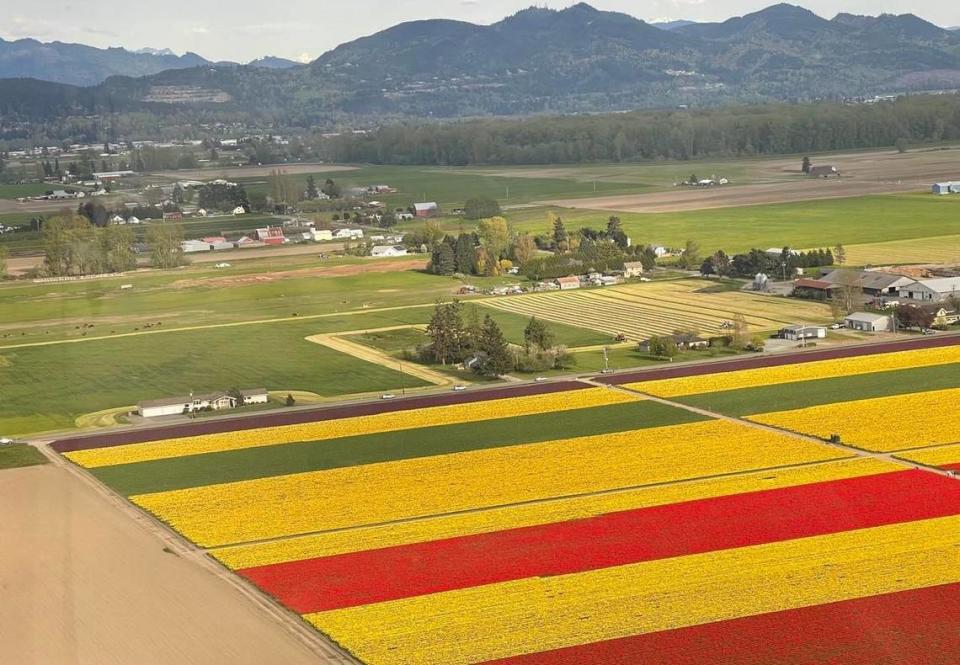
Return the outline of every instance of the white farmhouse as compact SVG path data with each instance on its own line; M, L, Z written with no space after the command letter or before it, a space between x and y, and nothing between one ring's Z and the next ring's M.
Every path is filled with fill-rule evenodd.
M138 413L144 418L181 414L204 410L219 410L230 409L251 404L267 403L270 398L266 389L260 388L240 391L241 400L225 392L210 393L143 401L138 404Z

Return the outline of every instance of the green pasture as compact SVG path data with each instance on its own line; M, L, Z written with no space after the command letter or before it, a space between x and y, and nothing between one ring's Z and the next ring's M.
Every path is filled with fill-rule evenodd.
M321 261L313 257L234 262L230 268L216 270L208 263L178 270L144 272L121 277L58 283L11 283L0 287L0 307L5 315L0 329L0 345L66 338L137 332L146 328L217 324L260 319L352 312L389 307L427 304L452 297L464 282L451 277L442 277L416 270L385 272L367 272L346 276L323 276L326 269L334 271L339 267L371 262L367 259L334 259ZM262 273L281 273L276 280L255 278ZM410 258L411 267L421 265L423 258ZM488 280L479 278L467 281L482 285ZM293 272L307 268L312 272Z
M337 439L267 446L98 468L91 471L102 481L124 495L133 495L290 474L508 446L700 421L703 416L665 405L648 401L636 402L517 417L379 433Z
M50 191L58 189L63 189L63 186L49 183L28 183L24 184L0 184L0 199L14 199L22 197L29 197L42 195ZM73 189L84 189L86 188L70 187Z
M421 381L307 341L303 338L323 331L323 326L311 321L289 321L250 327L242 326L2 350L3 361L0 367L0 431L5 436L28 432L72 427L76 416L115 407L134 404L139 401L188 393L240 388L265 387L271 390L304 390L331 397L350 394L426 385Z
M43 464L47 463L47 458L39 451L35 447L25 444L10 444L12 445L0 446L0 470L21 467Z
M938 197L922 194L872 195L871 196L669 213L643 213L543 207L539 206L507 210L504 214L515 231L549 235L551 229L548 212L560 216L569 232L585 227L603 229L611 215L617 215L634 243L662 245L679 248L689 239L697 240L705 253L721 249L731 254L751 249L788 246L803 249L931 237L960 233L960 197ZM457 218L442 218L439 222L445 230L454 234L462 228L473 228L474 223ZM401 229L412 230L422 226L424 222L412 221L400 225Z

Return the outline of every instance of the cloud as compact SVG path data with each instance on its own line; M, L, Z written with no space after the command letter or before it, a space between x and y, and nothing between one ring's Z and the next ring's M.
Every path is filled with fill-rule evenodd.
M191 34L204 35L209 34L209 29L205 27L201 26L197 26L190 29Z

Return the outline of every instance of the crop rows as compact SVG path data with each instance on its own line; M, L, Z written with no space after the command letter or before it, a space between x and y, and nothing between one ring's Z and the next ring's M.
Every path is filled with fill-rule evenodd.
M957 351L952 347L734 371L696 377L706 392L691 393L688 379L642 383L636 388L683 401L766 391L784 395L824 384L824 403L749 416L782 431L696 413L619 388L596 388L572 381L551 393L473 401L469 395L411 410L399 402L365 415L348 411L306 422L273 424L235 432L213 431L81 449L82 441L64 446L70 459L193 542L364 662L377 664L556 663L665 663L952 662L960 647L955 617L960 610L960 483L949 477L832 447L786 430L825 436L837 426L844 440L889 451L890 440L934 446L897 455L918 464L960 469L960 445L952 445L960 387L951 387ZM870 393L870 377L895 377L904 394ZM946 388L923 391L914 388L925 383Z

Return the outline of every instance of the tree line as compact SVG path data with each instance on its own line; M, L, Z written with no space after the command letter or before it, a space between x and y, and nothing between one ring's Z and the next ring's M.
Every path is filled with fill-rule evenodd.
M78 214L62 214L45 219L41 225L44 253L43 274L54 277L88 275L128 271L136 268L140 247L137 242L133 231L129 226L108 224L104 226L96 226L85 216ZM157 268L173 268L187 263L181 244L184 239L182 225L170 223L155 223L146 228L146 245L149 251L150 265Z
M341 162L438 165L572 163L603 161L624 162L663 159L683 160L719 156L739 156L812 153L960 139L960 95L903 97L891 102L851 105L824 103L796 105L778 104L686 110L642 111L620 114L512 119L487 119L445 123L394 124L366 134L346 134L323 140L320 149L326 159Z

